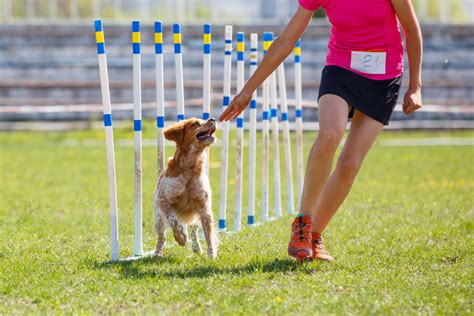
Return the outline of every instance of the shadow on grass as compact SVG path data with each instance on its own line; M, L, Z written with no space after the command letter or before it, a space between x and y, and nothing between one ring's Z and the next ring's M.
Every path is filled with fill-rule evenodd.
M188 262L184 261L188 258L183 258L175 256L166 256L161 258L145 258L134 261L120 262L93 262L92 267L96 269L112 269L116 270L125 278L151 278L155 277L171 279L204 278L212 277L220 275L239 275L246 274L279 272L284 273L298 272L309 273L315 273L321 270L321 265L316 265L311 262L303 263L299 263L294 260L289 258L283 259L264 259L260 257L255 257L246 263L239 265L222 266L226 264L223 260L204 262L196 262L196 265L190 267Z

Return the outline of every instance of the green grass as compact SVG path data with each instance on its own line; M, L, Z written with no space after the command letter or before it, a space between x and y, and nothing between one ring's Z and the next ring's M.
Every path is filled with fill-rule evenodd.
M393 138L444 137L474 138L473 132L440 133L428 132L397 133L384 132L366 160L351 194L331 223L325 235L327 246L336 259L333 263L312 262L298 265L286 255L291 216L286 215L274 221L233 234L220 234L220 255L214 262L203 255L192 255L191 249L179 247L170 237L164 258L157 260L145 259L127 263L108 264L109 249L108 206L105 150L103 144L103 129L63 133L13 133L0 135L1 190L0 201L1 228L0 271L0 314L47 313L55 312L80 313L237 314L416 314L472 314L473 296L473 238L474 164L473 146L386 147L382 141ZM133 244L133 148L116 146L117 175L119 199L121 256L130 256ZM155 237L152 226L152 196L156 181L155 147L145 147L144 152L144 244L147 251L155 247ZM214 211L217 212L218 200L220 146L212 150L211 177ZM232 224L234 170L230 167L228 224ZM116 129L116 139L132 139L131 132ZM315 133L305 133L305 151L309 150ZM153 138L155 133L151 127L144 131L144 138ZM71 141L98 146L75 146ZM244 206L248 205L245 191Z

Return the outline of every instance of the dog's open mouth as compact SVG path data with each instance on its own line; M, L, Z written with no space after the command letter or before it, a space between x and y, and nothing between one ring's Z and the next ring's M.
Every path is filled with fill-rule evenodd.
M216 126L215 128L214 126L206 130L202 131L198 133L197 133L196 137L199 141L203 141L210 140L214 139L213 135L216 130Z

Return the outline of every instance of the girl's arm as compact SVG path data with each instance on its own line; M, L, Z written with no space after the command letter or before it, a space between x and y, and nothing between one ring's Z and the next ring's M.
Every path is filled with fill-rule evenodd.
M302 35L312 18L313 12L305 9L300 6L282 33L281 33L270 47L256 71L247 82L241 91L234 98L228 107L221 115L219 119L221 121L225 121L236 118L249 104L253 93L263 82L284 60L291 52L296 42Z
M423 52L422 43L422 34L412 5L410 0L391 0L397 16L403 28L405 36L406 48L408 56L409 68L409 87L404 97L403 110L405 114L411 114L422 107L421 88L422 87L421 78L422 52Z

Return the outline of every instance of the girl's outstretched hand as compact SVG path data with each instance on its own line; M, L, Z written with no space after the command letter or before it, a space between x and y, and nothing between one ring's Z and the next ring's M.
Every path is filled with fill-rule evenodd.
M243 90L242 90L239 94L234 97L231 103L227 108L221 115L219 118L220 121L226 121L231 120L237 118L242 111L247 107L250 102L252 97L252 93L248 93Z
M407 115L409 115L418 110L422 107L421 89L408 89L408 90L405 94L403 102L403 112Z

